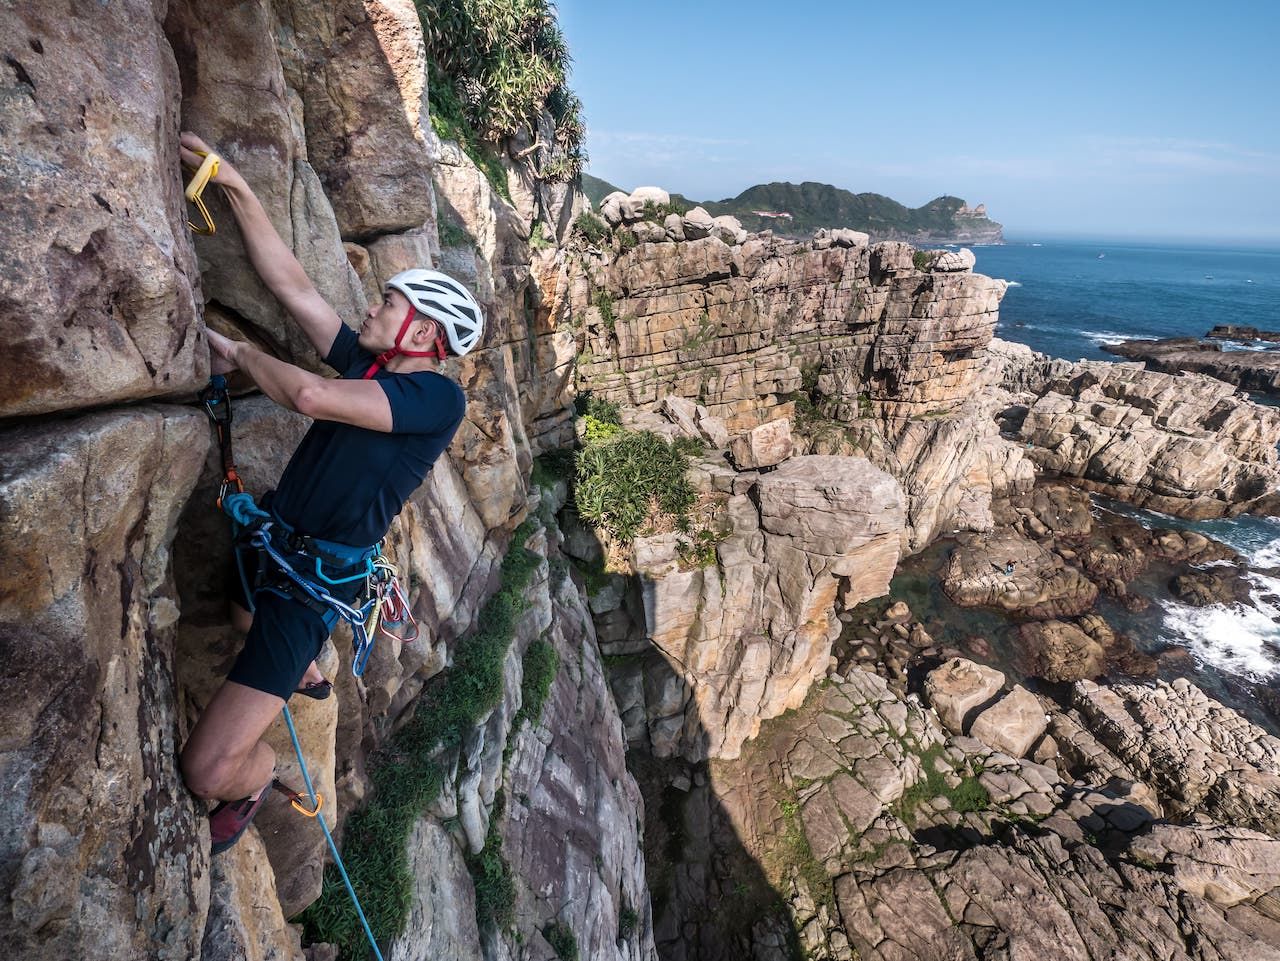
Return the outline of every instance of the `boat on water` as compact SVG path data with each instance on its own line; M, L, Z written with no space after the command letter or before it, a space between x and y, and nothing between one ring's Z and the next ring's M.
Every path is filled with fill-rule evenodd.
M1104 259L1106 255L1104 254L1106 253L1099 253L1097 259Z

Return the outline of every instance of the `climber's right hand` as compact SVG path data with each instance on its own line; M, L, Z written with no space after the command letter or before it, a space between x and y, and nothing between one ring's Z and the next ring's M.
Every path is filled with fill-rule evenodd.
M201 138L193 133L185 131L180 134L180 156L183 164L193 169L198 169L203 161L202 153L207 154L213 149ZM243 182L238 173L225 157L220 155L219 172L209 181L224 187L237 186Z

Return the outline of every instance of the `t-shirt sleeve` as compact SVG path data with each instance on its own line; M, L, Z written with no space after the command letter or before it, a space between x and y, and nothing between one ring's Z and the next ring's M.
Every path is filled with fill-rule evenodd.
M391 408L393 421L392 433L436 434L453 431L461 420L465 409L465 397L459 387L449 379L432 371L415 374L378 378L377 383L383 388Z
M366 365L371 361L371 356L359 346L357 333L345 324L342 324L324 361L329 366L341 375L348 375L352 367L362 359L362 355L370 358Z

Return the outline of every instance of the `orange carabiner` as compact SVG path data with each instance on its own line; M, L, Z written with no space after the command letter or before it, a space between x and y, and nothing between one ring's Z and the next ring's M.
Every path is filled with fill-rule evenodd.
M323 795L317 792L314 810L308 810L302 803L302 798L300 795L291 800L291 804L295 810L307 817L314 818L318 815L323 806Z

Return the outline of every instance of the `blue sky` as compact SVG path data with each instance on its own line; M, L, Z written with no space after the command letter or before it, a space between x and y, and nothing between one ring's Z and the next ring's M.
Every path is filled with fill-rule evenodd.
M917 4L661 0L640 4L559 0L559 15L574 61L572 84L585 104L591 172L626 188L650 182L701 200L726 198L757 182L817 180L856 191L876 191L914 207L944 193L983 203L1011 236L1071 235L1273 242L1280 234L1280 2L1126 2Z

